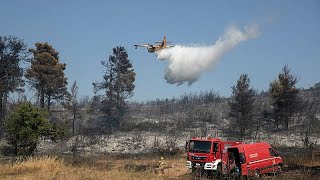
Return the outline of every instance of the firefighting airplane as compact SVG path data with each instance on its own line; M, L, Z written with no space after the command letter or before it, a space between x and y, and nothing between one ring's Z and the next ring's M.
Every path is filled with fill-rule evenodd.
M154 42L158 44L156 45L148 44L138 45L134 45L136 50L138 46L139 47L145 47L147 48L149 53L154 53L156 51L166 48L175 47L172 45L167 45L167 43L171 43L166 41L166 37L165 35L162 42Z

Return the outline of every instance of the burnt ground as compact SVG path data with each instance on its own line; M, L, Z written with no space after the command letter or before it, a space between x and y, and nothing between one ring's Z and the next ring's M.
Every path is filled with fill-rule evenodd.
M289 167L284 169L282 174L279 176L270 178L278 179L291 179L296 180L294 179L301 180L320 180L320 166L310 167L304 167L300 166L300 167ZM265 178L268 179L270 179L269 178Z
M263 179L270 180L320 180L320 169L310 169L306 171L300 170L301 169L297 169L293 170L288 170L286 171L282 174L278 176L263 176L260 178L258 178L258 179L265 180ZM193 176L190 172L189 174L185 174L178 177L177 179L182 180L182 179L186 180L197 179L215 179L213 178L201 178L198 176ZM257 179L257 178L248 178L251 179ZM223 179L227 179L229 178L225 178Z
M260 179L265 180L263 179L270 180L320 180L320 166L312 167L305 167L299 166L301 167L295 166L297 167L288 167L284 168L282 173L279 175L271 175L273 174L267 175L262 175L262 177L258 178L248 178L251 179ZM197 180L210 179L216 179L212 177L210 178L199 177L201 176L193 174L190 172L187 173L179 176L178 175L178 179L184 179L189 180L193 179ZM233 178L228 178L225 177L221 179L231 179Z

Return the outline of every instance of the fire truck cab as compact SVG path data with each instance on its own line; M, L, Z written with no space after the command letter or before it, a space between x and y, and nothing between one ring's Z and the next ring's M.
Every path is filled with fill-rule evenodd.
M223 169L226 165L227 158L226 153L227 153L227 149L232 146L242 144L242 142L228 141L225 142L218 138L212 138L208 137L210 138L192 138L186 143L187 157L187 161L186 166L193 171L198 168L201 168L202 171L206 171L208 175L210 174L217 173L221 173Z

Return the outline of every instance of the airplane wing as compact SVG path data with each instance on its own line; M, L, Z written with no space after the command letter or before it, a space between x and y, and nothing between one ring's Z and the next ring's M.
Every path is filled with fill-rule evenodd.
M154 42L158 44L162 44L164 42ZM165 42L168 44L169 43L173 43L171 42Z
M134 45L137 50L137 47L148 47L146 48L150 47L154 47L152 45L148 44L145 44L141 45Z

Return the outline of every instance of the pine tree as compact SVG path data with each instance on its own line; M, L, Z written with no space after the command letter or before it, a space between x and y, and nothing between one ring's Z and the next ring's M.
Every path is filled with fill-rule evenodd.
M43 109L45 106L45 97L47 100L47 105L48 111L50 111L51 99L62 99L66 95L67 91L67 79L65 76L64 71L66 68L66 64L59 63L59 58L58 53L52 46L47 43L39 43L35 43L36 49L30 49L29 51L33 53L33 58L31 62L31 67L27 71L26 77L30 80L30 85L37 90L40 97L40 105Z
M300 99L298 97L299 90L296 87L296 83L298 82L298 78L295 76L291 74L290 70L287 65L286 65L279 74L277 79L271 82L269 87L271 100L274 109L274 113L275 123L277 127L277 129L279 128L279 124L283 124L284 123L285 128L288 129L289 127L289 121L297 111L300 103Z
M22 40L16 37L8 36L0 36L0 138L3 133L3 121L6 115L7 104L8 94L15 91L23 91L24 82L22 78L23 76L23 70L20 64L23 61L27 60L27 56L26 45Z
M231 117L230 128L232 134L240 137L241 141L245 136L250 135L255 115L255 110L254 106L255 100L255 91L251 88L250 87L250 79L249 79L247 74L242 74L238 80L236 85L232 87L232 94L231 99L229 102L230 107L230 111L229 116Z
M135 73L132 65L129 59L128 60L128 55L124 47L120 46L113 48L113 55L110 55L108 60L100 62L106 68L106 72L103 77L103 81L98 83L93 83L95 93L103 89L105 90L105 97L102 103L102 110L113 123L113 126L120 126L120 121L123 116L125 112L126 106L125 100L133 95L135 77Z

